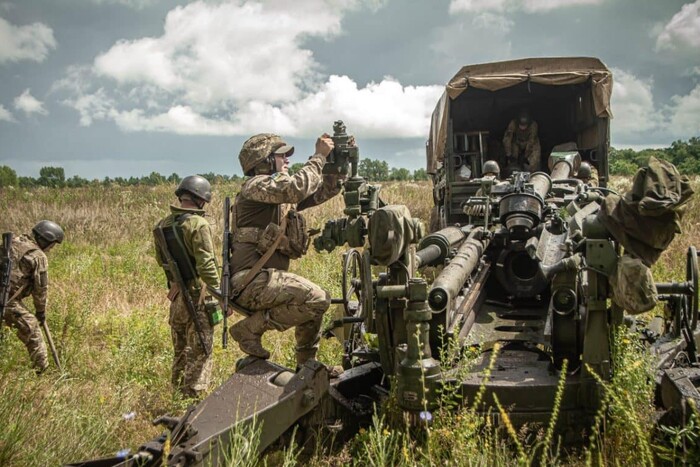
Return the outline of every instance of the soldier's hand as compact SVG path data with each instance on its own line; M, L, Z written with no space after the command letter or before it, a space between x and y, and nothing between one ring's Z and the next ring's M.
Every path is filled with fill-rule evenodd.
M322 136L317 139L315 147L315 153L320 154L326 157L330 154L334 147L333 141L328 134L324 133Z
M44 311L37 311L36 313L36 317L40 324L43 325L45 322L46 316Z

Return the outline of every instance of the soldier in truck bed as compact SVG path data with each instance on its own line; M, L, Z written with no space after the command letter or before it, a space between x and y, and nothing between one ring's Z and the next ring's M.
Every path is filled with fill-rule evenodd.
M540 167L541 149L538 134L538 127L537 122L533 121L529 113L526 109L522 109L519 113L517 118L510 121L503 136L503 142L509 173L515 170L538 171Z

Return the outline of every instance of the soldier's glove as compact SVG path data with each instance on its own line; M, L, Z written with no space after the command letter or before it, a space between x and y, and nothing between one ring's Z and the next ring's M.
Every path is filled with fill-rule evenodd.
M36 317L40 324L42 325L45 323L46 317L45 311L37 311L36 313Z

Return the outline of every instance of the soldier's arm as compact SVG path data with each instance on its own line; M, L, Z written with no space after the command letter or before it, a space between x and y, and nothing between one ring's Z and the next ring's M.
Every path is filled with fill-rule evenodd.
M33 278L32 296L35 309L37 315L41 315L45 314L47 305L48 287L48 260L44 254L39 254L32 257L34 269Z
M278 173L271 176L261 175L251 179L242 187L241 196L259 202L271 204L278 204L287 203L294 204L299 203L315 193L320 187L323 181L322 168L326 158L320 154L314 154L298 172L293 175Z
M297 211L299 211L315 206L319 205L332 198L340 192L342 188L341 181L345 178L334 174L325 174L323 177L323 181L319 189L314 193L297 204Z
M507 158L511 157L512 142L513 134L515 130L515 122L513 119L508 125L505 132L502 140L505 152Z
M209 225L202 217L197 220L192 220L197 223L194 225L193 234L191 237L191 249L195 262L197 273L207 286L215 289L220 287L219 271L213 244L211 230Z

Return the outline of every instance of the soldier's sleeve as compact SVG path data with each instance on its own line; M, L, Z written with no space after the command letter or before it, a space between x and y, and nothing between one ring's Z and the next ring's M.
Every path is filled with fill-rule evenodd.
M154 244L154 248L155 252L154 255L158 265L162 265L164 261L163 262L163 257L162 253L160 249L159 243L156 237L155 231L155 227L154 229L153 238ZM158 225L156 225L157 229Z
M325 174L323 177L323 182L317 191L297 204L297 211L300 211L321 204L337 195L341 190L341 176L333 174Z
M219 272L215 254L210 226L204 219L200 218L201 220L195 226L191 239L192 254L195 259L197 273L204 283L213 288L220 288Z
M33 255L32 259L34 267L33 279L32 296L35 309L37 313L45 313L47 304L48 286L48 261L46 256L42 253L42 254Z
M533 121L531 124L530 139L529 137L528 146L533 148L535 144L539 142L538 135L538 123Z
M507 158L511 157L512 144L512 140L515 128L515 122L513 119L508 125L505 132L502 140L505 152Z
M271 204L280 204L284 203L295 204L299 203L316 192L323 182L322 169L325 159L321 154L314 154L298 172L293 175L278 173L268 176L258 176L251 179L242 187L241 196L256 201Z

